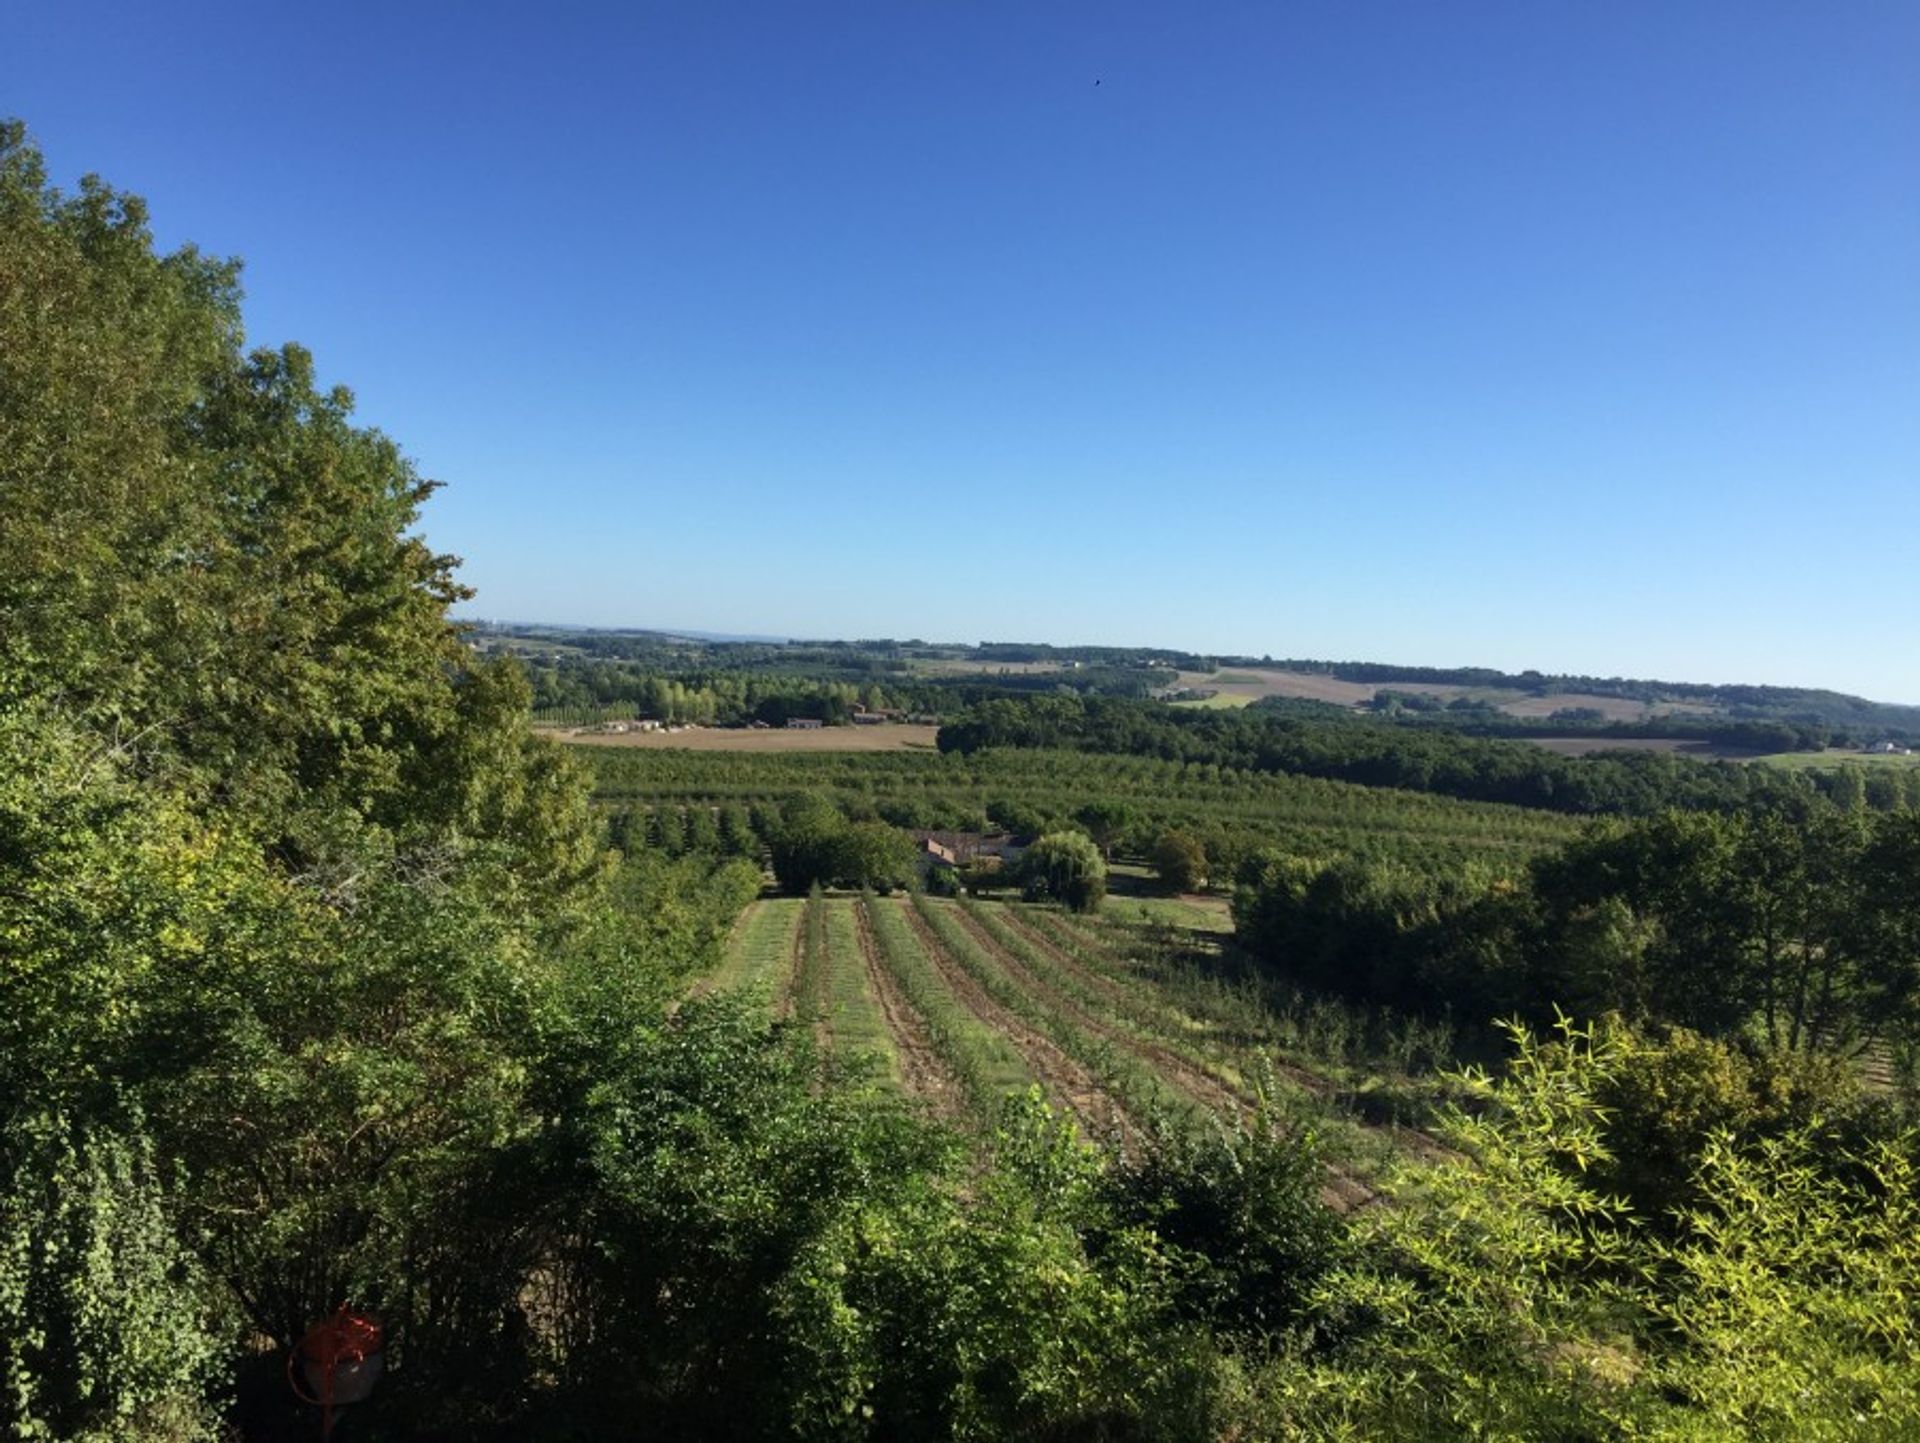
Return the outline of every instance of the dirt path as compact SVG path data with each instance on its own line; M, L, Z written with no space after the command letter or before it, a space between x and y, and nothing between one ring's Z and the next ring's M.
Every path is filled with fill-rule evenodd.
M867 909L870 903L862 898L853 909L862 962L868 983L894 1043L902 1083L909 1094L922 1100L943 1120L958 1121L965 1113L961 1088L937 1053L922 1021L879 958Z
M791 1020L799 1004L798 990L804 973L803 961L809 934L812 904L811 900L797 912L797 920L788 951L784 977L776 978L777 1014L782 1020Z
M1053 1100L1074 1114L1088 1136L1103 1136L1117 1123L1123 1139L1130 1139L1138 1131L1125 1111L1088 1070L1037 1029L996 1001L950 954L911 902L902 902L900 908L931 963L955 996L983 1025L1001 1034L1021 1055L1033 1075Z

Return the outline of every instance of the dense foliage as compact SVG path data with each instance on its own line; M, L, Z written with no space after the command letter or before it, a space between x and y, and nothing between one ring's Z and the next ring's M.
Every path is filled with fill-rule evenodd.
M1472 868L1425 874L1379 862L1270 853L1247 864L1234 903L1240 937L1250 951L1315 986L1400 1007L1545 1018L1558 1007L1589 1018L1610 1012L1732 1037L1754 1034L1768 1047L1852 1054L1884 1042L1907 1047L1920 1039L1920 813L1832 814L1798 822L1773 814L1670 814L1601 828L1535 860L1520 877Z
M1792 773L1650 752L1621 752L1569 758L1522 742L1348 716L1325 707L1281 712L1190 709L1114 698L1051 696L986 700L939 731L941 750L971 754L994 748L1061 749L1199 763L1245 772L1294 774L1570 813L1646 815L1671 807L1726 810L1756 804L1809 808L1846 782L1827 774ZM1920 772L1878 782L1872 800L1885 807L1920 805Z

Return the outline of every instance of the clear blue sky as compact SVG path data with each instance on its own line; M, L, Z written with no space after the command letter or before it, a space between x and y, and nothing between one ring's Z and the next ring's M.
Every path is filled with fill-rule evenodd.
M159 238L245 257L252 338L302 341L446 490L428 510L428 539L465 557L474 615L794 634L1142 642L1227 651L1824 685L1920 703L1920 3L1070 3L1066 0L623 4L91 5L16 6L0 54L0 110L24 117L64 182L90 169L151 199Z

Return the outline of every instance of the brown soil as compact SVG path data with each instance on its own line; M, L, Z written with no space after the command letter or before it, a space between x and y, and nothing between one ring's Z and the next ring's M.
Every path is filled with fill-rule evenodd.
M930 1039L924 1023L879 959L867 909L870 904L864 899L853 906L862 960L868 982L893 1040L902 1082L909 1094L924 1101L936 1115L951 1121L960 1118L964 1112L960 1087L939 1056Z
M1124 1138L1136 1131L1126 1113L1084 1066L1066 1054L1057 1044L994 999L949 953L910 901L899 905L930 961L957 999L985 1026L999 1033L1019 1052L1037 1081L1053 1100L1073 1113L1089 1135L1104 1135L1117 1120Z
M786 964L786 976L778 982L777 991L778 998L777 1013L782 1020L791 1019L803 1000L798 996L809 929L809 905L797 911L798 920L790 942ZM815 999L805 999L809 1004Z

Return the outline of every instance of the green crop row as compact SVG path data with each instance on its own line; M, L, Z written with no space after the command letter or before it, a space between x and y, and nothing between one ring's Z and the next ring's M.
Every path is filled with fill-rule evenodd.
M975 1018L945 984L903 916L898 901L880 902L865 894L859 904L865 911L880 960L924 1026L933 1049L961 1087L970 1113L980 1126L991 1126L998 1118L1006 1096L1030 1086L1034 1078L1011 1043Z
M994 1001L1047 1036L1066 1054L1086 1068L1125 1111L1140 1119L1151 1113L1178 1115L1193 1111L1194 1102L1133 1053L1077 1024L1059 1005L1052 1005L1036 992L1020 985L997 957L963 926L953 905L936 902L920 893L910 900L949 959L969 975Z

